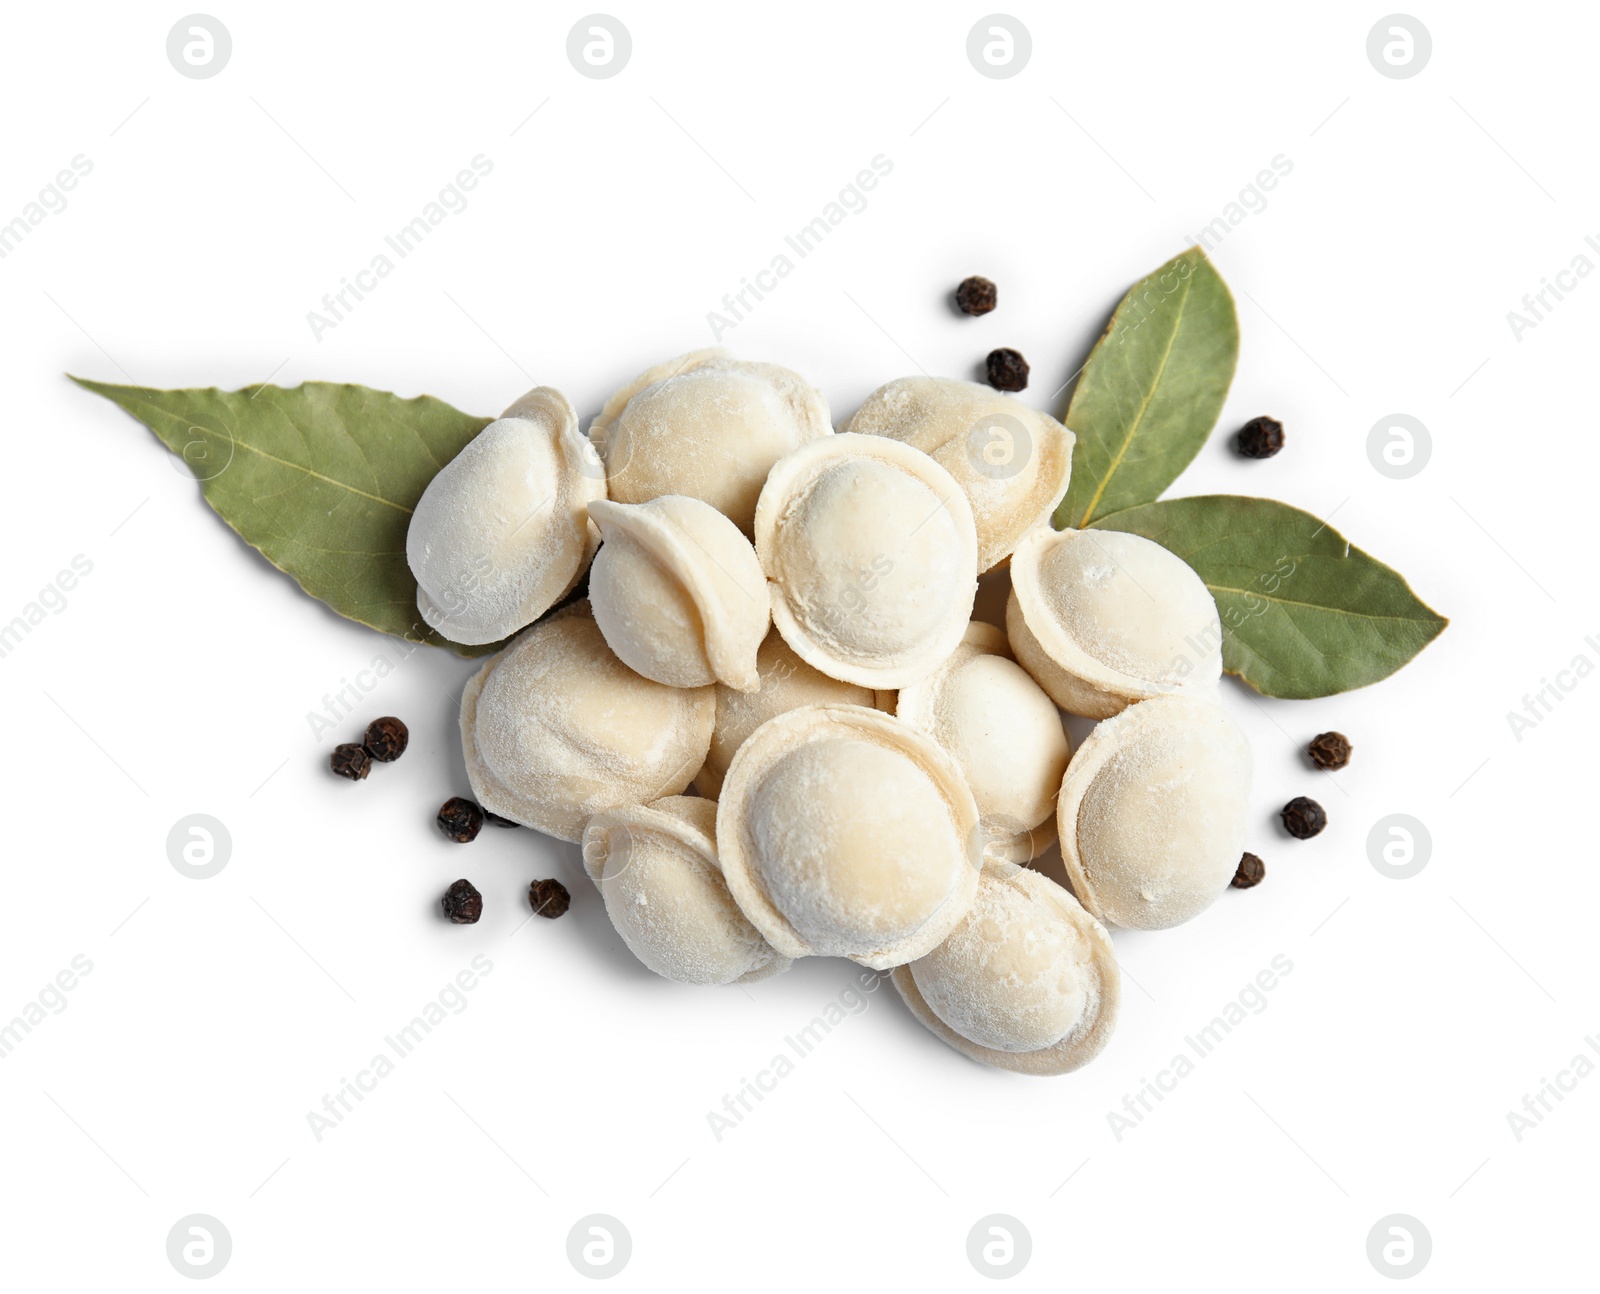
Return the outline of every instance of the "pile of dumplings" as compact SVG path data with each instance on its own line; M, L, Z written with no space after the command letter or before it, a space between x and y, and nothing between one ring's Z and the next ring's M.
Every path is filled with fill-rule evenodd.
M1195 918L1229 885L1244 844L1252 756L1218 701L1222 634L1215 603L1196 573L1168 550L1131 533L1051 530L1048 518L1068 487L1074 437L1063 424L983 385L920 376L884 385L835 431L824 396L792 370L703 350L648 370L610 399L585 436L568 399L548 386L522 396L437 475L415 509L406 548L427 623L463 645L511 641L470 680L460 708L465 763L476 798L489 811L582 847L583 863L624 943L652 972L686 984L740 984L783 972L799 956L838 956L886 972L916 1019L955 1050L990 1066L1031 1074L1065 1074L1096 1056L1115 1027L1121 982L1106 926L1161 929ZM972 620L979 576L1010 571L1004 628ZM1027 866L1058 842L1071 891ZM1102 721L1073 753L1062 712Z

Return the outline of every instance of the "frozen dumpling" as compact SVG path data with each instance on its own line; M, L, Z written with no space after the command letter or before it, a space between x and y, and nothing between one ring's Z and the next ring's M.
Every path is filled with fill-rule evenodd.
M777 365L736 360L717 348L693 352L649 369L614 395L590 427L589 437L605 466L610 499L625 503L644 503L665 494L688 495L708 502L750 535L758 496L773 464L798 446L833 433L825 397L796 373Z
M407 530L406 558L418 585L417 605L426 624L453 642L477 646L496 642L531 624L577 583L599 543L599 534L588 518L587 504L606 497L605 474L579 429L576 416L565 395L542 386L522 397L499 419L490 424L434 476L417 503Z
M1120 999L1120 975L1107 932L1070 894L1046 877L1002 860L986 864L972 905L954 931L932 952L892 971L893 983L915 1016L935 1035L971 1059L999 1068L1037 1075L1058 1075L1080 1068L1103 1050L1114 1028Z
M680 689L649 681L626 667L609 649L585 602L575 603L525 631L469 680L461 705L461 733L469 778L476 800L491 812L571 842L579 841L588 818L595 812L649 802L684 791L706 758L716 708L711 687Z
M974 515L978 537L980 573L1002 565L1023 535L1046 523L1068 488L1075 437L1061 422L985 385L961 380L918 376L899 379L875 390L840 431L890 437L928 453L945 468L965 492Z
M718 850L730 891L751 922L783 956L843 956L880 970L922 956L945 938L971 902L980 864L977 808L954 763L926 736L895 718L863 707L829 704L796 709L768 721L741 746L725 779L717 817Z
M1243 854L1253 760L1247 740L1214 699L1167 696L1139 702L1095 727L1071 761L1058 800L1058 827L1066 873L1079 900L1092 915L1107 923L1139 929L1164 929L1196 917L1228 887Z
M977 802L988 852L1021 864L1041 854L1055 839L1055 802L1071 751L1057 706L1012 659L1003 631L991 625L973 621L956 650L929 675L899 692L895 715L927 733L956 760Z
M955 649L970 618L976 590L977 543L971 510L959 486L930 456L886 437L839 434L800 448L773 467L756 511L755 547L771 586L773 623L798 656L828 676L874 689L898 689L923 676Z
M752 546L734 524L707 503L683 495L666 495L639 505L596 500L589 510L605 540L591 567L588 593L595 619L611 648L625 664L650 680L678 687L697 687L719 682L746 693L758 688L757 653L770 625L770 603L765 579Z
M707 762L695 779L695 788L702 796L718 799L727 767L746 738L769 719L803 706L833 702L894 711L893 693L877 694L871 689L829 678L803 662L774 630L768 634L757 655L758 689L746 693L719 683L716 687L716 717Z
M1064 711L1092 719L1115 715L1130 702L1165 694L1214 692L1222 671L1220 618L1209 589L1190 566L1163 546L1135 534L1103 529L1054 531L1045 528L1029 534L1018 546L1011 563L1012 590L1006 613L1007 632L1017 660Z
M610 810L591 816L583 836L583 864L601 892L609 916L626 945L650 970L668 979L689 984L748 983L786 970L791 963L772 949L740 911L730 895L717 859L715 840L716 803L695 797L671 796L647 805Z

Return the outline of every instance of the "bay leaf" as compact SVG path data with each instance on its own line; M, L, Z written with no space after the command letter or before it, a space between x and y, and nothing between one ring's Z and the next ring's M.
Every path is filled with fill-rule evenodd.
M1382 680L1413 659L1449 622L1422 602L1399 573L1351 544L1340 533L1311 514L1274 500L1217 494L1149 503L1098 518L1093 526L1139 534L1166 547L1192 565L1215 597L1222 621L1224 666L1267 696L1300 699L1329 696Z
M309 382L294 388L268 386L227 393L216 388L163 390L108 384L73 377L80 386L112 401L148 428L196 475L206 501L231 528L310 594L344 616L385 633L446 646L463 655L482 655L496 647L464 647L441 638L422 621L416 605L417 586L405 558L405 538L412 512L427 483L491 420L461 412L432 396L406 398L356 385Z
M1101 517L1157 499L1198 453L1217 421L1236 368L1239 342L1238 321L1230 291L1201 249L1191 248L1138 282L1122 300L1080 374L1063 421L1077 435L1069 490L1054 516L1057 528L1083 528Z

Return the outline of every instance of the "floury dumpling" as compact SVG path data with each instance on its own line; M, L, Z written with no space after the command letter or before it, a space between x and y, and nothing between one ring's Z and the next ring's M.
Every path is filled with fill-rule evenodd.
M977 807L954 762L925 735L889 715L853 705L821 705L792 710L765 723L739 749L724 781L717 819L718 850L730 891L750 921L783 956L844 956L875 969L884 969L925 954L942 941L969 906L977 881L980 846Z
M646 967L665 978L688 984L748 983L787 970L791 962L777 953L742 914L728 891L715 850L716 805L713 801L675 795L644 806L618 808L592 816L583 834L584 866L600 890L613 925L632 952Z
M1120 999L1120 975L1107 932L1070 894L1046 877L1005 861L991 861L984 869L973 903L959 924L935 950L892 971L893 984L919 1021L942 1040L971 1059L998 1068L1039 1075L1063 1075L1089 1062L1104 1048L1114 1027Z
M919 376L899 379L875 390L840 431L884 436L913 446L933 457L960 484L972 508L978 535L980 573L1002 566L1025 534L1044 525L1068 489L1075 436L1057 420L985 385L960 380Z
M1159 544L1136 534L1100 529L1055 531L1041 528L1021 541L1011 562L1012 591L1006 611L1007 634L1017 660L1061 708L1073 714L1096 719L1113 716L1130 703L1171 694L1214 695L1222 672L1222 629L1216 605L1207 586L1186 562Z
M461 703L461 733L470 783L477 801L489 811L572 843L578 841L592 814L681 794L707 758L715 710L713 688L674 688L648 680L626 667L608 647L585 601L555 613L524 632L470 679Z
M770 602L765 578L751 544L733 523L706 502L682 495L666 495L639 505L596 500L589 509L605 540L590 570L589 597L596 620L612 649L624 663L648 679L680 688L720 683L748 693L760 687L756 656L770 625Z
M828 407L823 395L793 371L776 365L735 360L722 350L710 349L693 352L649 369L611 397L590 428L589 436L606 469L608 497L623 504L642 504L664 495L685 495L705 501L726 516L747 535L751 535L757 499L774 463L801 445L833 434Z
M1101 921L1124 927L1153 930L1179 925L1203 912L1228 886L1238 866L1247 833L1252 760L1248 742L1214 697L1163 696L1135 703L1095 727L1069 764L1058 801L1058 828L1066 874L1085 909Z
M694 779L697 792L711 799L718 799L727 769L742 743L767 720L804 706L828 703L850 704L894 712L894 695L829 678L802 661L775 631L770 632L757 653L758 688L745 692L721 683L716 685L716 718L706 764Z
M523 396L443 467L423 491L408 526L405 556L418 585L417 604L426 624L451 641L469 645L492 644L529 625L576 585L599 544L599 534L587 515L588 503L606 498L605 474L579 429L577 417L566 397L553 388L539 387Z
M929 455L886 437L838 434L799 448L776 464L763 488L755 517L755 548L771 586L773 625L798 656L829 677L875 689L896 690L927 674L957 646L970 618L977 587L977 540L971 510L958 484Z
M1055 799L1069 761L1070 745L1059 713L1051 700L1012 658L1003 632L992 625L973 621L956 650L928 676L898 693L896 716L931 735L956 760L971 789L980 812L986 849L998 857L1027 863L1055 841Z

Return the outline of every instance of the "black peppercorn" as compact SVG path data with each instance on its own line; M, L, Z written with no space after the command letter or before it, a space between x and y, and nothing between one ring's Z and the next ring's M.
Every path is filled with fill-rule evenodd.
M987 382L995 389L1006 392L1017 392L1027 388L1030 366L1019 352L1010 348L999 348L990 352L986 358Z
M1262 459L1275 455L1283 448L1285 441L1284 433L1281 423L1273 418L1262 416L1251 420L1236 434L1236 451L1241 456Z
M484 814L480 807L470 800L460 797L453 797L440 808L436 819L440 828L447 837L459 843L468 843L476 838L484 823Z
M379 762L392 762L398 759L407 748L409 737L407 726L396 717L387 716L374 720L366 730L362 744L371 758Z
M330 758L330 766L333 773L351 780L364 780L370 771L370 758L367 751L360 744L346 743L335 746Z
M1315 737L1307 747L1307 753L1317 768L1331 770L1343 768L1349 763L1352 747L1347 737L1337 732L1326 732Z
M973 275L963 280L956 290L955 299L960 311L970 316L979 316L989 313L997 306L997 292L996 285L985 277Z
M1231 882L1233 888L1246 889L1255 887L1263 880L1265 873L1264 861L1254 853L1245 852L1242 856Z
M1281 809L1283 824L1290 835L1298 839L1308 839L1317 835L1324 829L1327 823L1326 813L1319 803L1306 797L1296 797Z
M553 879L544 879L532 882L529 889L529 901L535 914L552 919L559 917L569 910L570 904L570 893L562 883Z
M503 829L511 829L521 826L518 822L494 813L486 809L482 810L485 823Z
M472 924L477 922L482 914L483 902L481 893L467 879L459 879L452 884L443 896L441 904L444 915L454 924Z

